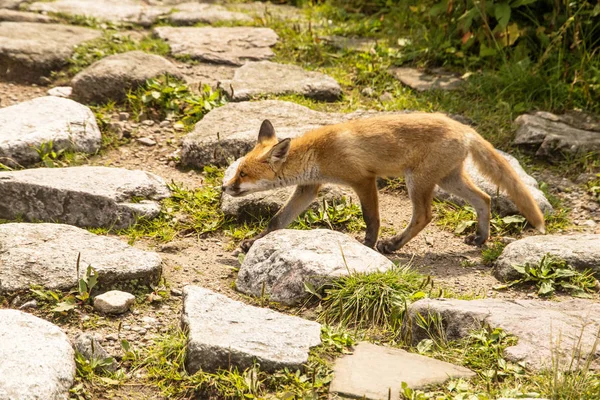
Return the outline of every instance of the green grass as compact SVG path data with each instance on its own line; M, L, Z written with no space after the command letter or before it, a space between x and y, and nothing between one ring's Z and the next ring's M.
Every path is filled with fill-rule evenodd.
M489 265L494 263L502 253L502 252L506 246L504 243L497 241L488 244L486 248L482 250L482 259L484 264Z

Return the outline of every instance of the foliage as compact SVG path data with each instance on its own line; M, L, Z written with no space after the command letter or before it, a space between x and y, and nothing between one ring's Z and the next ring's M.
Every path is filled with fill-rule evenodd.
M600 203L600 174L596 174L596 179L594 179L590 181L586 184L586 187L588 192L595 200L596 201Z
M589 297L589 293L598 291L600 287L591 270L580 272L576 270L564 260L558 258L547 253L536 266L529 263L522 265L514 265L513 268L523 277L503 286L510 287L519 284L530 283L534 283L538 289L538 295L543 296L550 296L557 290L561 290L577 297Z
M341 228L350 231L358 231L365 228L365 224L362 218L362 212L360 206L343 197L340 201L334 200L330 202L324 199L319 207L315 210L308 210L298 217L293 226L295 229L313 229L317 227L325 227L332 229Z
M492 264L500 256L506 245L500 241L496 241L489 244L486 248L482 250L482 257L484 264Z
M148 80L144 86L132 92L127 95L127 106L138 120L142 115L146 118L162 120L168 117L178 119L187 127L191 127L212 109L225 104L225 98L220 91L213 91L208 84L204 86L198 94L192 92L185 83L168 75Z

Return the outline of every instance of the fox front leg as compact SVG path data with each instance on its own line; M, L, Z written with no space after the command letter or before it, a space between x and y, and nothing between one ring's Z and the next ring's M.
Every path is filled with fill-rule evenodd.
M298 215L308 207L317 195L320 188L320 184L313 184L309 185L298 185L295 190L286 203L276 214L272 219L265 230L261 233L253 238L244 240L240 245L243 252L248 252L255 241L276 230L283 229L287 227Z
M353 186L354 191L356 192L359 198L364 219L366 226L366 232L364 241L364 245L373 249L378 239L380 224L377 187L375 178L370 178Z

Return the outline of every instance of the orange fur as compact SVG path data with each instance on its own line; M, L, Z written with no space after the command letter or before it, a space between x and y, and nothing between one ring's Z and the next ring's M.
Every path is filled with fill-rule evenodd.
M479 223L476 236L472 240L477 244L483 244L489 236L490 198L473 184L463 170L463 164L469 153L482 173L507 192L524 216L539 230L544 232L544 221L541 211L511 166L495 151L493 147L471 128L442 114L410 113L356 120L341 124L326 126L309 132L295 139L278 141L270 121L263 122L256 147L244 157L232 179L223 186L225 192L234 196L286 186L297 185L296 191L271 221L267 229L259 237L274 230L284 228L311 203L323 183L330 182L351 186L359 197L367 227L365 244L370 247L376 246L379 228L379 216L376 177L404 176L413 206L413 214L410 224L401 234L378 243L377 248L383 252L395 251L419 233L432 219L431 208L435 185L466 199L476 208ZM246 250L255 239L243 243Z

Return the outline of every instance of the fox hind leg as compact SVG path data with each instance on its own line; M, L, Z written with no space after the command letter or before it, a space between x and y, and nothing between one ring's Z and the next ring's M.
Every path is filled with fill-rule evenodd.
M438 185L444 190L465 200L475 208L477 215L478 222L476 234L467 238L467 243L479 246L486 242L489 237L490 227L490 220L491 216L490 211L491 200L489 196L478 188L465 173L461 167L455 170L441 181Z

